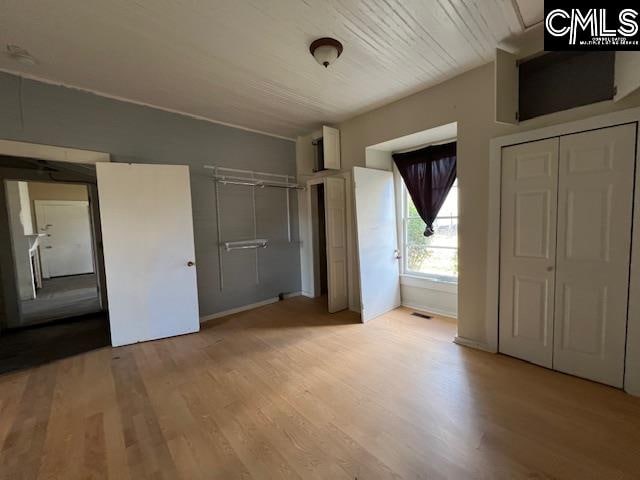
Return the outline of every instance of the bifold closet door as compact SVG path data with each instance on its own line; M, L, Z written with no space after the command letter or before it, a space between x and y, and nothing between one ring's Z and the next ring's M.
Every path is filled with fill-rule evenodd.
M556 271L554 354L553 369L619 387L623 385L629 277L636 129L634 124L614 127L565 136L560 139L558 211L558 227Z
M347 282L346 217L346 190L344 178L334 176L325 178L324 182L325 194L325 214L326 236L327 267L328 309L331 314L348 308Z
M554 277L557 207L558 138L553 138L504 148L502 152L501 248L500 262L499 351L550 368L552 364L553 348Z

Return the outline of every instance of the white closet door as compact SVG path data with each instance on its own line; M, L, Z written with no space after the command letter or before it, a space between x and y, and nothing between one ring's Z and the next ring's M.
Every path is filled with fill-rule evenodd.
M499 348L501 352L550 368L552 364L553 341L554 276L557 205L558 138L505 147L502 154L501 256L500 273Z
M325 213L326 235L327 265L328 309L330 313L348 309L347 280L346 230L346 203L345 180L341 177L327 177L325 181Z
M622 388L626 332L634 171L635 143L635 124L586 132L563 137L560 141L558 219L558 235L554 348L554 369Z

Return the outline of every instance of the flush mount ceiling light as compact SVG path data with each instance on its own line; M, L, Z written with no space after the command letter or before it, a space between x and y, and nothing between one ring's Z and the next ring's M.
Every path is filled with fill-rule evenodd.
M37 63L34 57L25 49L19 46L10 44L6 46L7 55L11 58L23 64L28 65L34 65Z
M325 37L313 41L310 46L310 52L319 64L324 66L326 68L340 56L343 50L342 44L338 40L331 38Z

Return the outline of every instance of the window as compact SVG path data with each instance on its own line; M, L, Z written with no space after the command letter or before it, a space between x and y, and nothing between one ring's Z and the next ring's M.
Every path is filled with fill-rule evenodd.
M402 182L403 212L403 273L427 277L442 281L457 282L458 269L458 189L456 179L444 203L434 224L434 235L427 237L423 235L426 225L420 217L406 188Z

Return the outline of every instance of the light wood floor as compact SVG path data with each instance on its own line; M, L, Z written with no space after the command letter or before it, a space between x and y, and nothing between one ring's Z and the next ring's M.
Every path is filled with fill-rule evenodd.
M614 389L539 368L517 360L451 344L456 325L443 320L423 320L401 309L362 326L353 312L325 315L317 301L297 298L224 319L216 325L208 325L198 334L115 349L107 348L20 373L0 377L0 478L110 478L114 479L173 478L198 479L270 478L323 479L444 478L453 479L640 479L640 401Z

